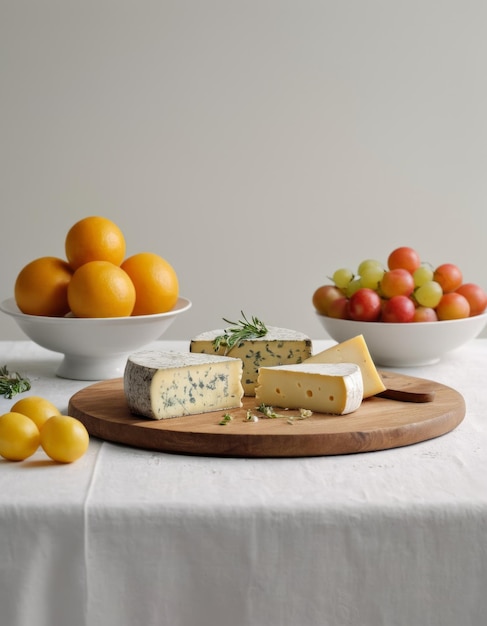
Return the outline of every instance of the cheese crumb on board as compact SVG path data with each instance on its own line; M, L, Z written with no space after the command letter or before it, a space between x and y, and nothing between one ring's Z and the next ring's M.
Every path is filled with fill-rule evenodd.
M268 326L266 336L242 340L228 351L227 355L242 360L243 366L242 384L245 396L254 396L259 369L264 366L271 366L300 363L312 356L312 342L310 338L301 332L276 327ZM199 334L190 341L190 351L194 353L217 354L221 355L225 354L225 347L221 346L219 350L215 352L213 343L216 338L224 333L224 329L218 329Z
M351 363L326 364L314 363L271 367L264 367L260 369L256 391L256 402L288 409L306 409L314 412L343 415L353 412L360 407L363 397L363 380L360 368L357 364Z
M356 363L360 368L362 373L364 386L364 398L370 397L385 391L386 387L374 364L364 338L362 334L333 346L319 353L308 358L305 362L309 364L314 363Z
M225 409L238 408L242 406L243 389L241 385L242 363L240 359L215 355L150 351L136 352L128 357L124 373L124 392L130 411L134 414L158 420L197 414Z

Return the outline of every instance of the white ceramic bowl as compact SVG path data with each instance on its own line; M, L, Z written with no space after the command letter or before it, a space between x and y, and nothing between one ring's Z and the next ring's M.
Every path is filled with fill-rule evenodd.
M434 322L402 323L364 322L331 318L317 313L318 318L328 335L337 342L341 342L361 334L363 335L375 364L388 367L402 367L426 365L436 363L446 354L452 351L478 336L487 323L487 313L463 319Z
M122 376L128 354L138 350L150 343L159 339L177 317L190 309L191 303L188 299L179 297L175 307L169 312L160 314L112 318L96 318L48 317L23 314L18 308L13 297L0 303L1 311L14 318L20 328L32 341L45 348L65 355L56 373L60 377L78 380L100 380Z

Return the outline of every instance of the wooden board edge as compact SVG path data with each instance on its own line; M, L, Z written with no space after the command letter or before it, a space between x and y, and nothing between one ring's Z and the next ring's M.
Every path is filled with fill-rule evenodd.
M90 435L102 440L137 448L170 453L205 456L245 458L289 458L354 454L366 452L373 452L407 446L442 436L450 432L463 421L466 411L465 401L459 393L459 405L450 411L426 422L420 422L384 429L382 437L378 438L376 432L355 431L347 433L305 433L296 435L295 431L289 434L275 434L261 436L226 433L224 438L217 433L198 433L197 437L189 432L158 429L152 431L153 435L149 443L143 428L139 429L130 423L118 425L118 433L114 435L109 428L109 424L76 409L71 400L69 402L69 414L78 419L84 424ZM269 438L273 440L272 453L269 446ZM303 454L303 441L307 451ZM289 428L300 428L298 424ZM281 449L279 453L274 452L276 448Z

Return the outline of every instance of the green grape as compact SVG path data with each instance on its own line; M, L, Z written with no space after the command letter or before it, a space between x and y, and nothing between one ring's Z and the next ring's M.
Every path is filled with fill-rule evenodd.
M414 291L414 297L418 303L418 304L426 307L435 308L439 303L443 295L443 290L438 282L430 280L424 283Z
M353 279L354 277L353 273L350 269L346 268L340 268L335 271L332 277L333 282L338 288L342 289L346 289L349 284Z
M346 288L345 293L346 297L350 298L356 291L362 287L361 279L359 277L355 278L350 282Z
M362 287L373 289L374 291L378 291L379 284L383 277L384 273L384 269L378 266L376 267L372 267L372 266L365 269L360 276L361 283Z
M413 272L413 276L415 287L420 287L425 283L433 280L433 275L434 273L432 268L426 265L422 265Z
M383 264L379 261L374 259L366 259L361 262L358 267L357 272L358 276L363 276L364 273L368 273L370 270L375 271L384 270Z

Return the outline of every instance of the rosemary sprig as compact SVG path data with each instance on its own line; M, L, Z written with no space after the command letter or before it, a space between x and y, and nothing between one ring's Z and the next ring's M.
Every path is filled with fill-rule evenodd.
M216 353L221 347L225 347L225 355L236 345L242 340L265 336L268 330L263 322L253 315L250 322L242 311L241 314L244 319L237 322L233 322L223 318L223 321L233 326L225 330L223 334L216 337L213 341L213 346Z
M259 413L260 412L268 418L287 418L287 423L293 423L294 420L303 420L312 415L312 411L305 409L299 409L299 416L290 416L289 414L277 413L272 406L265 405L264 403L261 403L258 408Z
M17 372L9 373L6 365L0 368L0 395L3 395L7 399L13 398L17 393L21 393L30 390L31 386L29 379L22 376Z
M272 406L268 406L263 403L261 403L258 408L259 411L269 418L273 418L284 417L284 415L281 415L276 412Z
M227 425L231 420L232 422L233 418L229 413L225 413L219 423L219 425Z

